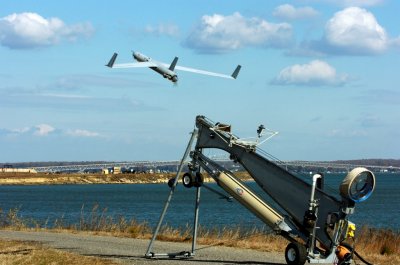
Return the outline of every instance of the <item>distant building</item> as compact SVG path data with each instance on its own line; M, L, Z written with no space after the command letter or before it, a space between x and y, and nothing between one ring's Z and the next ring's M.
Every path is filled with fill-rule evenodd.
M121 172L121 167L113 167L113 174L120 174Z
M106 175L111 174L120 174L121 172L121 167L113 167L111 168L106 168L102 169L102 173Z

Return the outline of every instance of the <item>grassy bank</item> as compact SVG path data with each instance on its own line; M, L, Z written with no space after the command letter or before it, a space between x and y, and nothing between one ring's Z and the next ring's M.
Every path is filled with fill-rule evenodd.
M21 265L44 264L71 265L69 264L92 265L107 265L118 264L109 260L83 256L49 248L33 242L25 242L4 240L0 240L0 264L5 265Z
M0 211L0 228L4 229L21 230L34 230L39 231L44 230L78 232L84 232L105 235L146 239L150 239L152 235L152 228L146 223L139 223L134 220L127 220L123 217L108 216L106 209L100 209L98 205L95 205L90 212L85 213L83 207L79 223L70 224L65 222L62 216L51 224L47 223L39 223L34 220L21 218L17 209L13 209L8 212L4 212ZM256 249L262 251L277 251L282 252L288 243L283 237L275 235L259 229L244 229L240 227L213 228L209 229L200 226L198 236L198 243L206 245L215 245L232 247ZM374 264L396 265L400 264L400 235L399 231L395 231L363 227L357 230L356 237L356 251L368 260ZM187 225L186 227L177 228L173 228L169 226L163 226L158 236L158 240L179 242L187 242L191 240L192 232L191 227Z

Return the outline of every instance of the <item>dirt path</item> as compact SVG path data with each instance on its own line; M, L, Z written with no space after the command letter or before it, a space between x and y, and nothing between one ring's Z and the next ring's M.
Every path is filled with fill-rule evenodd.
M216 246L197 246L196 257L189 259L177 259L173 260L159 259L148 259L143 258L148 246L149 240L145 240L125 238L120 238L108 236L98 236L83 234L57 233L46 232L0 231L0 238L14 240L40 242L49 247L88 256L93 256L103 258L108 258L119 261L123 264L197 264L253 264L276 265L286 264L284 258L283 253L269 253L252 250L239 249ZM177 252L190 250L192 244L188 243L179 243L161 242L157 241L153 247L153 251L158 253Z

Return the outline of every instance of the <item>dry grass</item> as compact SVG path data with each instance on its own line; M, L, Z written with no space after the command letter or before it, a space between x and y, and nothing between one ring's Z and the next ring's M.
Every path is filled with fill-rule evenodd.
M278 252L283 250L287 246L288 242L282 237L273 233L264 231L254 228L251 230L244 230L239 227L234 228L224 228L220 230L217 229L205 230L200 229L199 238L199 243L207 245L220 245L224 246L241 248L254 249L270 252Z
M91 257L87 257L45 247L37 243L28 242L10 241L0 240L0 265L32 265L41 264L68 265L72 264L89 265L105 265L118 264L108 260Z
M134 220L127 220L122 216L113 217L108 215L106 208L100 209L99 205L94 205L90 212L86 212L84 206L82 206L80 220L78 224L71 224L65 223L63 217L56 220L53 225L45 224L40 224L32 220L25 220L19 217L18 209L12 209L7 213L3 213L0 209L0 226L4 229L22 230L31 229L39 230L48 229L56 231L83 232L81 231L97 234L146 239L150 239L153 231L149 225L145 222L140 223ZM283 237L255 228L250 230L239 227L212 228L208 229L203 227L199 227L198 234L198 243L205 245L216 245L241 248L257 249L263 251L283 251L288 243ZM356 251L368 260L375 264L396 265L400 264L400 233L395 231L363 227L357 231ZM192 241L192 229L189 225L179 228L174 228L166 225L161 228L157 239L165 241L182 242Z
M356 240L356 251L370 260L375 264L396 265L400 264L400 233L391 230L379 229L375 229L364 226L358 232L358 236Z

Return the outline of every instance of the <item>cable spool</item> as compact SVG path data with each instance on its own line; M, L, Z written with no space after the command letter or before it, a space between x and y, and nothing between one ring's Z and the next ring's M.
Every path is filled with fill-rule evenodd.
M373 191L375 187L375 183L376 183L374 174L366 168L359 167L354 169L350 172L348 174L342 182L340 186L340 194L345 198L347 198L355 202L361 202L369 198Z

